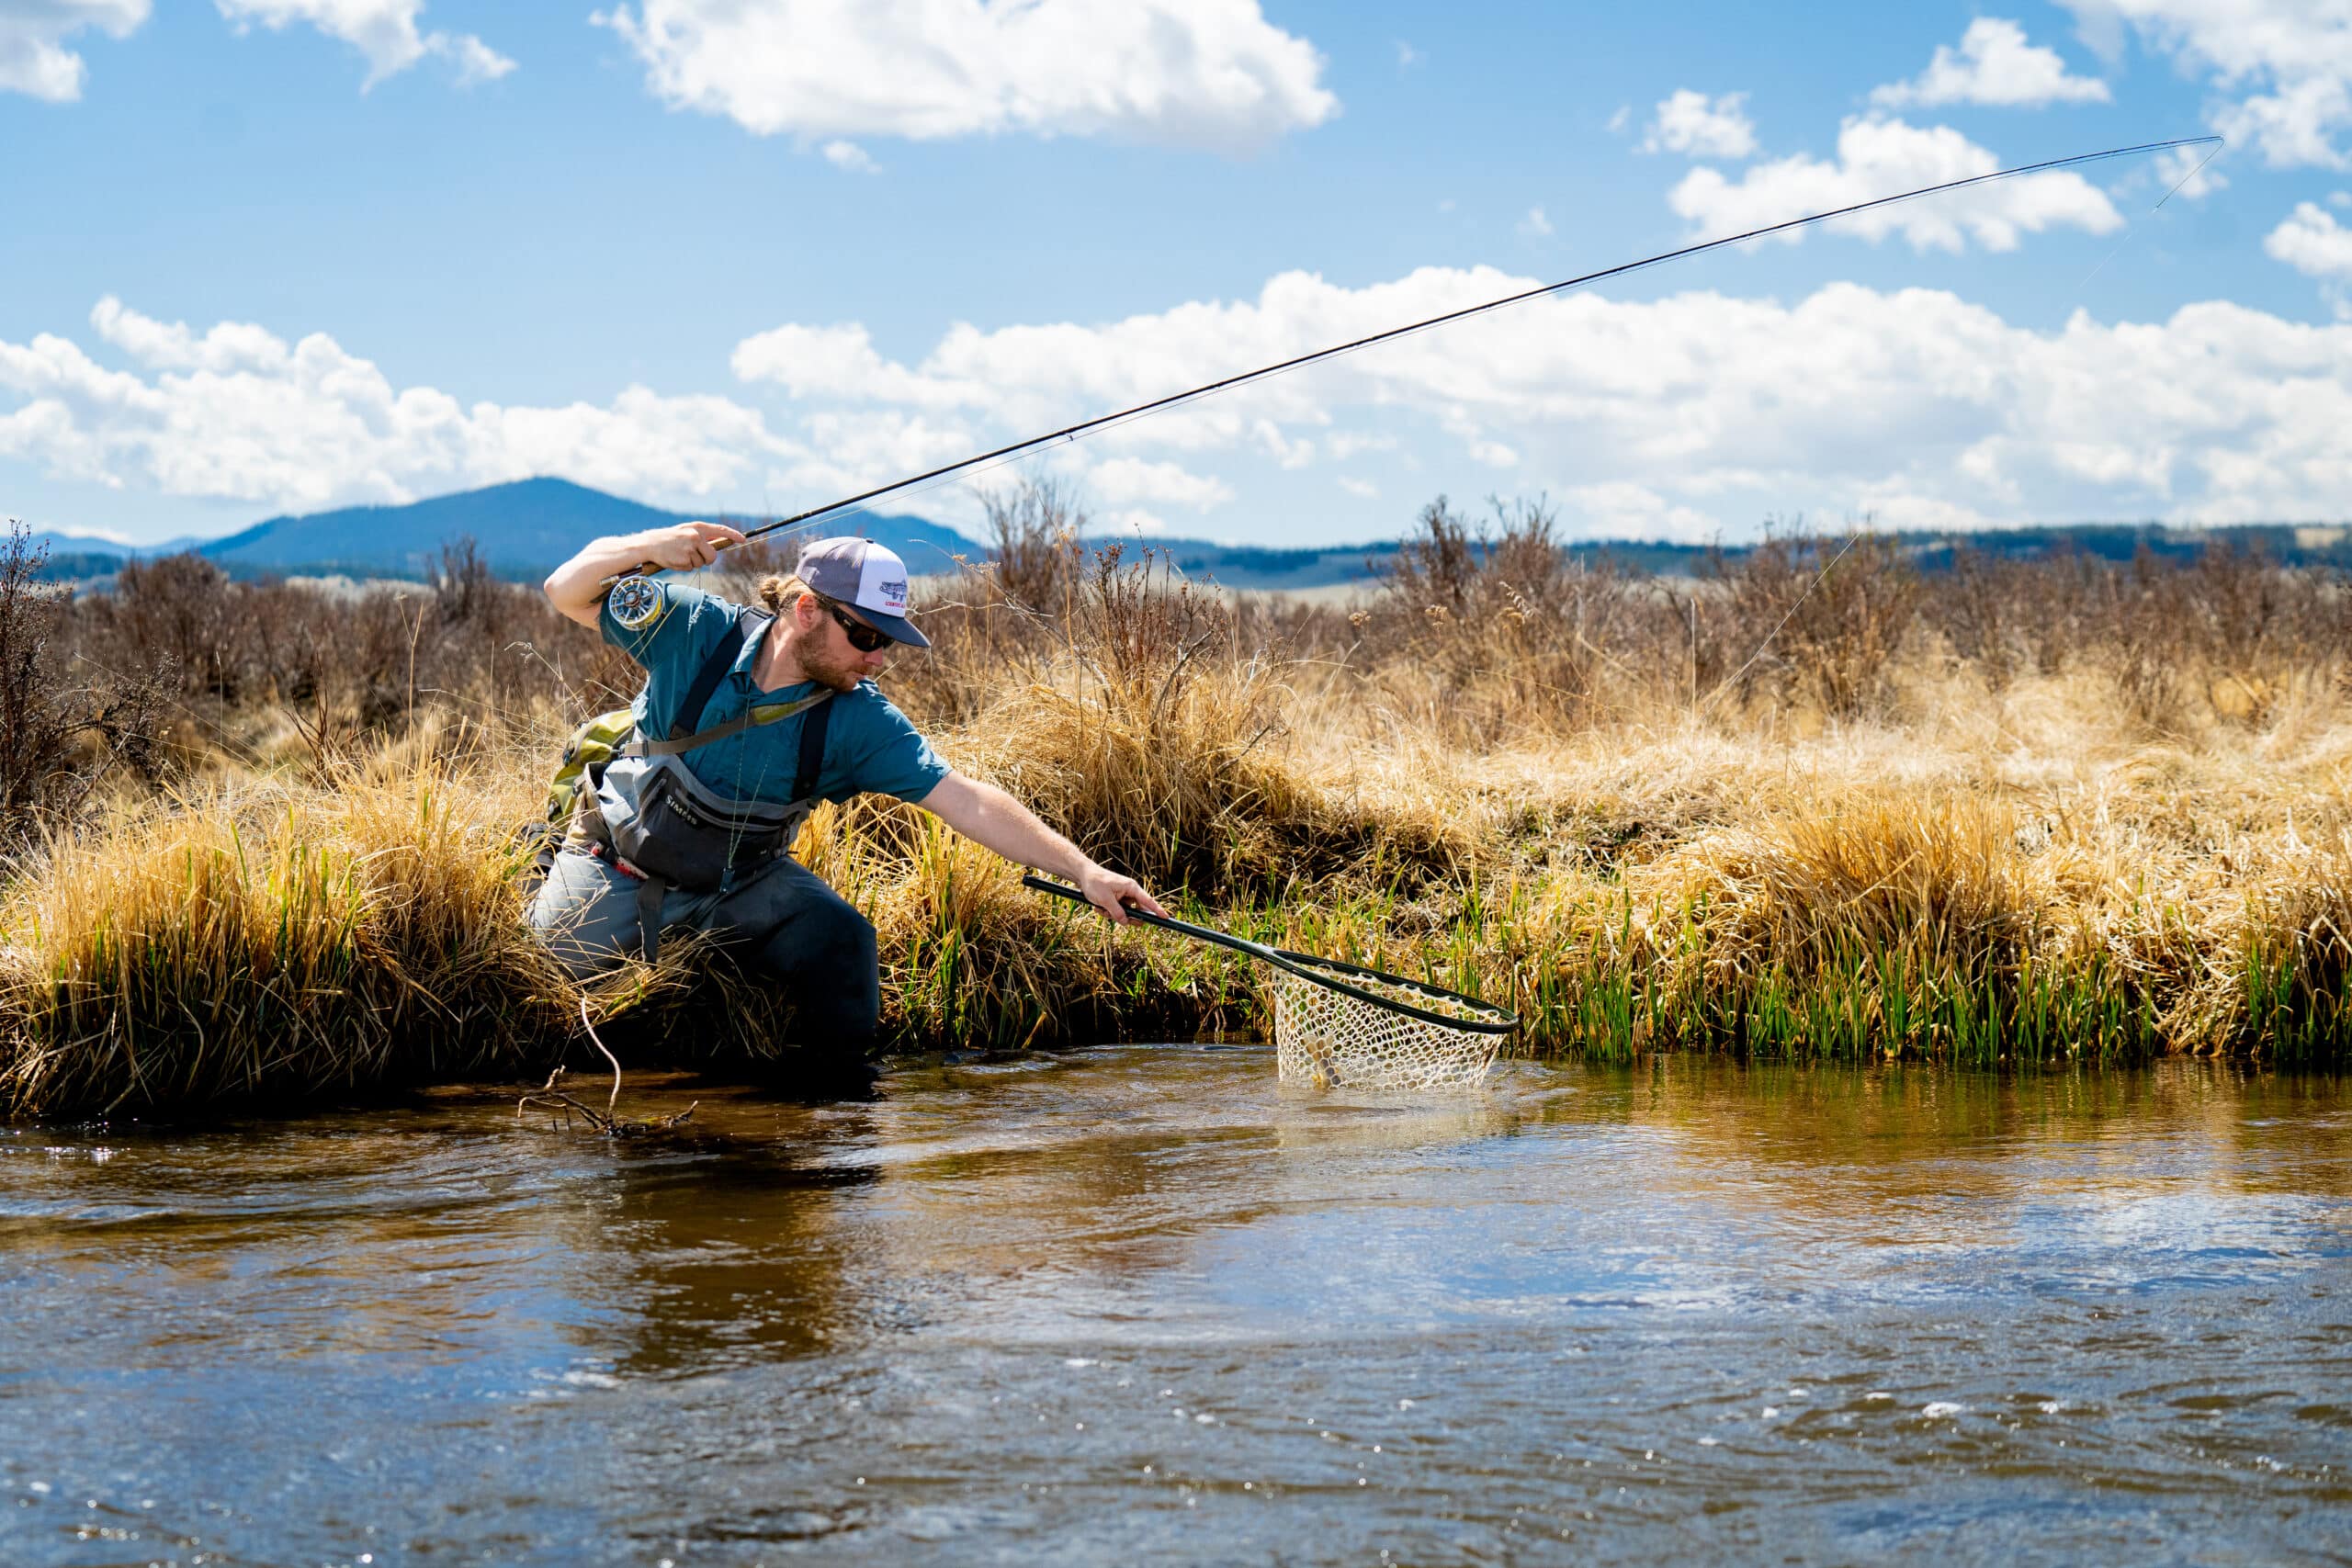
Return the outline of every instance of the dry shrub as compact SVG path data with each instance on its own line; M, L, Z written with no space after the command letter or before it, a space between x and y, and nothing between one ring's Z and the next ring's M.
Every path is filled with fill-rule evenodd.
M1929 595L1926 617L1942 632L1951 653L1961 665L1974 669L1989 690L1997 693L2008 688L2023 663L2024 627L2018 624L2024 596L2018 578L2029 569L2022 563L1990 555L1963 542L1953 549L1949 579L1939 593ZM2054 665L2042 672L2054 673Z
M1007 490L980 492L991 552L981 561L959 561L960 572L944 582L922 583L916 615L933 646L927 656L902 659L889 678L894 700L920 725L947 728L968 725L997 701L1007 683L1036 678L1080 632L1081 590L1092 568L1093 553L1080 539L1089 517L1069 492L1050 479L1034 479Z
M1086 566L1086 554L1079 540L1090 519L1070 491L1051 478L1027 479L1009 490L981 492L989 557L982 569L998 594L1036 615L1066 620L1075 612Z
M641 678L634 666L589 630L556 614L537 588L493 577L470 538L445 545L421 583L241 581L194 553L125 564L112 588L76 604L64 631L75 659L96 670L165 670L173 671L184 759L190 762L251 731L254 713L286 715L310 738L311 750L347 755L407 727L433 707L459 707L483 721L532 726L549 709L576 716L612 707L633 694Z
M1280 649L1239 649L1229 601L1173 576L1148 552L1132 563L1115 545L1093 553L1069 604L1064 643L998 689L994 701L945 743L958 761L1005 787L1091 854L1157 887L1185 887L1197 897L1233 900L1299 879L1428 869L1451 858L1458 841L1442 822L1385 816L1322 790L1283 748L1295 664Z
M2070 547L2044 559L1989 559L1974 550L1957 549L1951 583L1928 600L1926 615L1961 661L1979 671L1996 692L2024 664L2047 676L2078 666L2103 673L2118 711L2146 738L2184 737L2211 723L2259 729L2313 690L2341 679L2347 619L2352 614L2338 573L2322 569L2281 567L2266 555L2258 536L2243 541L2215 538L2190 560L2160 556L2143 538L2128 562L2109 563Z
M1667 687L1683 666L1664 669L1647 653L1670 640L1678 616L1673 597L1601 560L1575 558L1556 536L1556 513L1543 501L1492 504L1491 520L1474 525L1440 497L1420 513L1417 531L1381 569L1379 595L1356 620L1363 632L1362 660L1385 704L1404 709L1414 722L1456 740L1483 741L1530 728L1557 735L1590 727L1614 707L1636 703Z
M1735 558L1718 549L1710 560L1705 580L1718 592L1698 598L1692 639L1698 684L1708 693L1727 689L1743 700L1764 694L1778 703L1800 703L1838 719L1883 715L1896 690L1896 658L1919 611L1925 586L1899 540L1868 532L1847 536L1799 533L1775 536Z
M1881 536L1779 535L1740 554L1715 550L1695 581L1654 579L1600 555L1579 555L1557 537L1555 514L1544 502L1494 502L1491 519L1475 526L1440 498L1421 513L1417 531L1384 567L1380 599L1358 617L1365 676L1388 704L1465 743L1533 731L1558 737L1669 710L1798 708L1841 720L1885 715L1898 690L1902 655L1924 600L1923 582L1901 542Z
M30 547L23 525L12 523L0 553L0 851L12 850L37 832L57 830L74 822L108 773L118 769L151 785L160 783L165 765L162 736L163 681L170 672L127 660L86 685L75 685L67 676L58 643L73 607L72 591L39 581L47 548Z

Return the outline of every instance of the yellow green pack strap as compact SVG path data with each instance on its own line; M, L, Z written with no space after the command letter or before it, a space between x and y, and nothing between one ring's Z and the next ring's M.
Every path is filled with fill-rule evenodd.
M739 716L718 725L684 737L657 740L636 739L622 749L618 754L633 756L673 756L736 736L749 729L781 720L810 709L836 694L831 689L823 689L809 696L782 704L754 705Z

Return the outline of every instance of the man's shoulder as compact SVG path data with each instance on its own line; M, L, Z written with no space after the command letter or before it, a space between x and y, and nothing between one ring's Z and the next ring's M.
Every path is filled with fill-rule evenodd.
M744 612L744 607L710 591L667 578L647 579L656 592L628 625L621 623L609 598L600 611L600 626L607 640L647 665L688 657L698 658L724 637Z
M664 608L672 613L682 613L695 622L707 620L721 633L746 612L747 607L707 589L682 581L664 583Z
M854 688L836 694L835 704L844 714L854 714L858 721L880 726L914 728L905 715L871 679L860 681Z

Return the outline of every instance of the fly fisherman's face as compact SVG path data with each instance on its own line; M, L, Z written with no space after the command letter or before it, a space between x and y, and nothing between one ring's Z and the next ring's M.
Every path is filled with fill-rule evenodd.
M871 652L860 650L850 642L848 632L827 607L819 603L815 625L802 641L799 662L809 678L841 692L852 691L862 680L877 678L892 663L899 644L887 640ZM862 626L867 625L854 609L844 606L840 613Z

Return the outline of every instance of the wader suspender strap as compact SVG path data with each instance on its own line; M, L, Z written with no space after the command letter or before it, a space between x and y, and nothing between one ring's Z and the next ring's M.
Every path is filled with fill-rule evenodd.
M706 730L688 732L686 728L700 716L719 682L729 671L747 637L747 625L755 612L747 612L738 617L729 633L700 670L666 740L641 743L630 749L640 755L675 755L739 734L753 727L807 712L799 741L797 762L791 799L798 805L810 801L821 768L834 692L829 688L794 703L763 710L749 708L737 717ZM658 962L662 907L671 884L662 876L644 875L638 884L637 899L642 959L649 964Z
M805 718L800 739L797 766L791 798L797 803L808 803L812 799L822 763L829 723L833 708L822 700L834 694L830 689L809 701L823 703Z
M670 728L669 738L673 740L689 737L719 683L729 672L747 638L754 612L745 610L735 616L723 637L699 669Z

